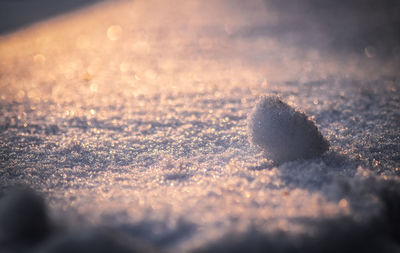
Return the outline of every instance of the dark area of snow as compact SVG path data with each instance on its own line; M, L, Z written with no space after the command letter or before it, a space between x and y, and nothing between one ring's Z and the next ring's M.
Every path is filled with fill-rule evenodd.
M102 0L73 0L69 1L51 0L37 0L33 1L29 0L2 0L0 3L0 34L9 33L23 27L26 27L36 22L44 20L51 17L78 9L96 3Z

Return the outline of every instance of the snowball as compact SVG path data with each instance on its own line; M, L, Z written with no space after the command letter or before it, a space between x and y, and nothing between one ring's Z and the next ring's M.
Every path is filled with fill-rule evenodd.
M278 163L288 161L299 159L307 159L322 155L329 147L329 143L323 137L313 122L307 118L305 114L295 110L275 96L262 96L259 100L248 117L248 130L249 138L251 143L262 148L269 158Z
M44 239L48 235L51 230L51 224L44 201L39 195L30 190L24 189L14 190L0 200L0 249L2 243L7 244L24 244L28 245L37 243Z

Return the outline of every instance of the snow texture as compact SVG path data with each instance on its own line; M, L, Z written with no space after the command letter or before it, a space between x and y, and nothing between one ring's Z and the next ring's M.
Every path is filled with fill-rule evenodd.
M248 118L248 132L250 141L254 144L260 146L276 163L300 159L307 159L322 155L329 148L329 144L322 136L313 122L303 113L296 111L288 105L282 102L278 97L272 96L262 96L256 104Z
M152 248L174 252L266 251L271 252L395 252L400 250L399 220L400 186L400 95L398 42L396 34L368 40L372 36L343 31L351 37L339 36L345 25L368 32L368 24L354 20L365 8L355 8L358 15L344 15L351 20L339 20L336 27L337 13L329 13L329 6L320 6L321 1L310 0L301 8L284 8L283 1L240 0L186 1L139 0L135 1L113 1L39 23L25 29L0 37L0 166L1 252L58 252L68 245L75 250L96 249L96 244L122 251L148 245ZM293 112L291 108L299 108L314 121L331 146L323 155L273 164L260 149L249 143L247 119L260 96L279 96L289 107L285 111ZM36 212L43 226L16 218L16 209L28 218ZM392 25L398 15L381 19L389 33L399 27ZM22 186L32 189L40 198L31 193L15 194L9 192ZM41 235L30 243L22 227ZM379 43L382 38L388 38L387 43ZM315 130L311 124L303 128ZM352 44L359 37L362 42ZM9 236L3 231L14 231ZM325 16L326 20L314 21Z

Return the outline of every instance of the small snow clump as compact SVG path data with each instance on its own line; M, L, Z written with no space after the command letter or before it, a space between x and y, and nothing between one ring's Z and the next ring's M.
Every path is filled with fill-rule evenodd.
M300 159L307 159L319 156L329 149L329 143L324 138L315 125L304 113L297 111L285 103L275 96L262 96L257 103L249 115L248 120L248 130L249 138L251 143L262 148L269 158L278 163Z

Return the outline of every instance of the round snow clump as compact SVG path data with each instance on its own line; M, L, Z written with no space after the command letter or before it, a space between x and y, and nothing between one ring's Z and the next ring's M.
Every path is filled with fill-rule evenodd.
M47 213L45 203L43 199L33 191L25 189L19 189L11 192L0 200L0 246L2 243L10 245L32 245L44 240L51 230L51 223Z
M262 148L269 158L278 163L299 159L307 159L321 155L329 149L329 144L321 134L315 125L304 113L298 112L275 96L262 96L259 100L251 112L248 118L248 130L249 138L251 143Z

